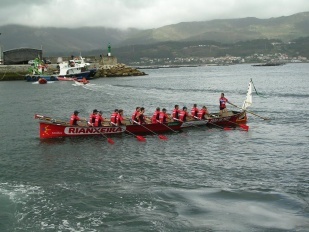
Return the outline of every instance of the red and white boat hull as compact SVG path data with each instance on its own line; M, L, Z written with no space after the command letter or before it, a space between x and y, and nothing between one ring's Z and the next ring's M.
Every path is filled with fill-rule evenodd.
M121 127L117 127L107 126L99 127L77 126L72 126L60 124L56 124L44 122L40 122L40 138L52 138L61 137L82 136L89 136L105 134L107 135L110 134L118 134L122 133L126 130L125 129Z

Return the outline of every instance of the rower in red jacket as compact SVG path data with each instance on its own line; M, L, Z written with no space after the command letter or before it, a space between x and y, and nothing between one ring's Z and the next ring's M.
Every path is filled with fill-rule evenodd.
M115 109L113 113L111 114L110 121L112 125L117 125L117 119L118 113L118 109Z
M121 109L120 108L116 118L116 122L117 126L125 125L123 121L126 119L123 117L123 110Z
M77 122L77 121L81 121L82 120L78 117L79 111L75 110L73 114L71 116L70 121L70 125L74 126L78 125Z
M160 109L160 107L157 107L156 110L153 115L151 119L151 123L156 124L154 123L159 123L160 117L160 112L161 114Z
M192 115L191 117L187 111L187 107L183 107L183 109L184 110L180 111L179 116L179 120L183 122L186 122L187 121L187 117L193 118L192 117Z
M136 121L140 124L146 124L146 118L144 114L145 113L145 109L146 108L142 107L140 109L139 115L138 113L137 120L139 121Z
M175 105L174 110L173 109L172 115L173 119L177 121L178 119L179 121L179 114L180 110L179 109L179 105Z
M131 118L133 123L133 124L137 124L138 120L138 118L140 111L140 107L136 107L136 111L133 113Z
M96 117L94 125L95 127L99 127L102 126L103 121L104 123L104 118L102 116L102 111L99 111L97 115L96 116Z
M160 114L159 119L161 124L162 123L167 123L167 120L169 117L166 112L166 110L167 109L163 108L161 113Z
M97 117L98 110L96 109L94 109L92 114L90 114L88 124L90 126L94 126L96 115Z
M198 104L194 104L192 109L191 110L191 116L195 118L198 117L199 108L198 110L197 105Z
M199 110L198 117L200 120L204 120L207 118L204 116L209 115L209 113L206 106L203 106L202 109Z

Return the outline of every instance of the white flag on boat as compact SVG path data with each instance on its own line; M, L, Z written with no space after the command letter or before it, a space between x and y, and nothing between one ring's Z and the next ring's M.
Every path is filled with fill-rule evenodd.
M245 110L246 110L246 108L252 105L252 79L249 83L247 94L246 98L242 106L242 109Z

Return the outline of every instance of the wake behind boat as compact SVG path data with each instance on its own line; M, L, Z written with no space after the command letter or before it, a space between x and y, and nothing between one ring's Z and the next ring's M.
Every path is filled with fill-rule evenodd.
M84 79L74 80L74 84L72 85L79 86L84 86L89 84L91 83L87 80L85 79L87 78L82 78Z

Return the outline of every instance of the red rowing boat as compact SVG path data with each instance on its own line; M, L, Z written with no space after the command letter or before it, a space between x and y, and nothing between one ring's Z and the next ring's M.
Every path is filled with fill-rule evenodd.
M187 121L182 124L182 127L191 127L203 125L212 126L212 125L223 126L234 127L238 125L236 124L246 124L247 120L246 112L245 111L241 112L235 111L230 111L232 112L228 112L226 115L220 116L218 115L220 114L212 114L207 116L205 120L200 120L196 119L190 120Z
M105 135L120 134L125 132L134 135L149 134L153 134L162 133L170 131L177 131L181 129L182 122L172 122L165 124L144 124L140 125L136 124L132 124L131 122L127 121L126 125L119 127L110 125L107 121L104 126L98 127L93 127L85 125L81 126L72 126L67 122L62 121L54 119L50 117L40 115L36 114L35 117L36 119L40 119L40 138L50 138L65 137L84 136Z
M126 130L125 129L121 127L107 126L98 127L80 126L71 126L67 124L60 124L56 122L55 123L51 122L40 122L40 138L50 138L78 136L89 136L105 134L118 134L122 133Z
M181 128L182 122L176 122L169 122L165 124L158 123L152 124L141 124L143 125L134 124L126 125L126 130L134 134L149 134L164 133L170 131L179 131Z

